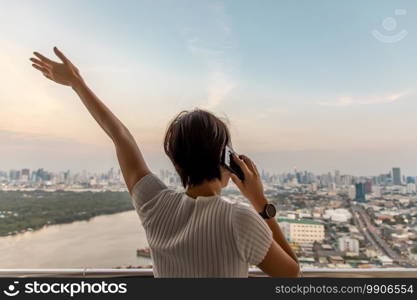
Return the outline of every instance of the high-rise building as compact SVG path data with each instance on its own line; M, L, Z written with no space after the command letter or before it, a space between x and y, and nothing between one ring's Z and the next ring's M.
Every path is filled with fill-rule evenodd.
M407 176L406 181L407 184L412 183L416 183L415 177L409 176Z
M301 172L297 172L296 174L296 178L298 183L301 184L303 183L302 177L302 173Z
M394 167L393 169L392 167L392 171L393 183L395 185L401 185L402 181L401 183L401 173L400 168L396 167Z
M389 184L391 180L391 174L389 173L387 174L382 174L378 176L377 176L376 180L376 184L385 186Z
M21 175L20 180L25 182L29 180L30 180L30 170L28 169L22 169L21 171Z
M30 173L30 170L28 169L22 169L21 171L21 175L24 176L25 175L29 177Z
M370 180L366 180L364 184L365 194L369 194L372 193L372 181Z
M411 194L416 193L416 185L413 183L408 183L406 186L406 190L408 194Z
M340 185L341 183L341 179L340 172L339 170L335 170L335 181L336 185Z
M71 174L70 170L66 170L68 171L64 172L64 177L63 175L64 179L63 177L65 183L67 184L71 184L72 183L71 180Z
M16 170L10 170L9 173L9 179L12 181L16 181L20 179L20 171Z
M348 188L348 195L349 199L353 199L351 200L355 199L356 193L356 191L355 186L351 185Z
M356 195L355 200L359 202L364 202L366 201L365 194L365 184L363 183L356 183L355 186L356 191Z

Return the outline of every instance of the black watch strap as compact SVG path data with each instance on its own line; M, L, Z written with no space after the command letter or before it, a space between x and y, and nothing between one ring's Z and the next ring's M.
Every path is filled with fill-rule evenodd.
M276 209L274 205L269 203L266 203L262 211L260 212L259 213L261 217L265 219L269 219L275 217L276 211ZM267 212L268 208L269 210L269 215ZM272 210L272 216L271 213L271 208Z
M268 219L268 217L266 213L266 205L265 205L263 210L260 212L259 213L262 218L267 219Z

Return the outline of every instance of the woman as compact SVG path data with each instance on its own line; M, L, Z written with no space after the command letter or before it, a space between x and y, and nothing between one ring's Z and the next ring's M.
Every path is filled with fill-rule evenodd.
M115 146L118 160L135 208L143 224L151 250L155 277L248 277L248 265L256 265L267 274L274 277L293 277L298 275L299 269L297 258L284 237L275 219L273 207L266 200L258 171L254 163L244 155L233 155L233 159L242 169L244 176L243 181L223 167L221 158L226 145L231 144L229 132L224 123L209 112L198 110L180 113L171 123L166 133L164 144L165 151L173 163L182 181L185 191L180 193L170 189L150 171L132 135L119 119L111 112L89 88L81 76L79 70L55 47L54 52L62 62L55 62L36 52L31 60L34 67L49 79L63 85L70 86L78 95L92 116L112 140ZM228 184L230 177L251 204L233 201L220 196L221 189Z

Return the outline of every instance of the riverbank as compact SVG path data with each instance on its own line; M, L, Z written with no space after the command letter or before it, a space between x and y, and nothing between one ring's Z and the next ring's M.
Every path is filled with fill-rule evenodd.
M127 211L125 212L95 217L87 221L79 221L68 224L54 225L48 226L38 230L0 238L0 268L113 268L117 266L140 265L148 265L150 261L136 256L136 249L148 246L145 232L135 211Z
M132 210L133 208L130 195L126 192L113 192L107 191L99 193L87 192L78 193L74 192L62 191L52 193L43 191L24 192L20 191L0 191L0 236L9 236L23 233L29 231L36 231L48 225L65 224L83 220L88 220L94 217L102 215L107 215Z

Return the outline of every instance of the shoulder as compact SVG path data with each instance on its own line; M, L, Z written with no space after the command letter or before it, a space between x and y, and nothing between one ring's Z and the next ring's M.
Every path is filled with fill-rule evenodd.
M145 208L149 208L150 206L154 206L155 202L158 202L158 199L162 198L176 192L172 189L168 188L163 181L161 181L154 173L149 173L140 179L134 186L131 193L132 200L136 210L144 212Z
M258 213L255 210L250 203L243 201L234 201L232 204L233 210L232 208L233 214L233 218L238 220L243 219L250 219L254 218L258 219L260 217Z
M254 223L259 227L258 222L263 226L264 221L258 212L254 209L252 205L246 201L242 200L231 199L227 197L221 197L221 201L230 213L229 217L230 217L234 228L238 230L246 230L244 229L252 230Z
M242 235L246 236L251 232L260 233L268 235L272 232L269 227L265 221L257 211L253 207L251 204L242 201L238 201L233 205L232 214L232 220L233 226L237 236Z
M131 193L132 197L139 197L143 195L141 194L145 194L155 192L162 190L167 189L167 186L153 173L149 173L140 179L139 179L133 187Z
M229 211L230 209L232 219L235 220L236 218L239 222L240 219L255 218L259 218L258 214L254 209L251 204L246 201L242 200L233 199L226 196L220 196L218 199L222 206L227 207Z

